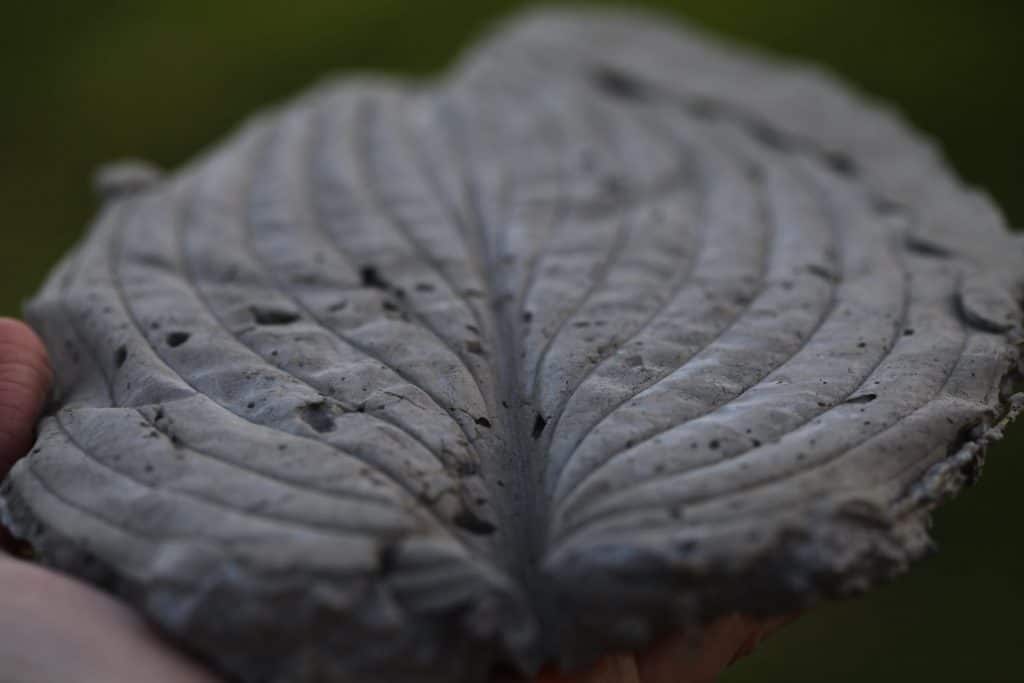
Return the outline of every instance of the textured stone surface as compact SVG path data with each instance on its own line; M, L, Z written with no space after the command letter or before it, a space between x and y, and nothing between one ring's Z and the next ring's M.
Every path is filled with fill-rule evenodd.
M927 511L975 475L983 449L1021 405L1011 388L1019 370L1024 249L986 198L961 185L929 146L890 113L849 93L813 68L783 64L721 45L652 17L546 11L500 30L436 85L356 78L320 87L282 110L256 118L227 143L168 177L138 164L110 169L98 182L108 201L86 240L59 266L28 311L54 356L60 382L55 410L42 422L38 445L3 484L3 519L47 561L129 598L174 639L239 681L485 682L496 665L529 671L549 660L575 665L728 611L780 612L860 589L902 570L927 548Z

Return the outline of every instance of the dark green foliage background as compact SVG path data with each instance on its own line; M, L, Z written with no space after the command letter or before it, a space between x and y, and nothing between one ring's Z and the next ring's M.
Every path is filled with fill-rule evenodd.
M103 2L4 3L0 47L0 255L0 314L16 315L49 267L80 235L95 207L88 187L91 170L104 160L137 155L173 168L216 140L255 108L285 98L328 71L351 69L426 74L436 72L483 26L524 3L483 0L219 0L166 0ZM968 181L989 190L1015 225L1024 225L1024 3L993 0L862 0L697 0L673 2L634 3L663 8L724 34L783 53L824 63L856 85L898 105L915 124L942 142L953 164ZM1023 681L1024 551L1021 546L1024 432L1019 426L1014 437L992 451L983 481L938 515L935 532L941 551L908 576L859 600L820 607L724 677L726 683L753 681Z

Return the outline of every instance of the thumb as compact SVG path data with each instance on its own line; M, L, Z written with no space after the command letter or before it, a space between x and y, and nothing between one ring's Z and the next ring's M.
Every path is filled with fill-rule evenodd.
M37 335L23 323L12 319L0 318L0 478L4 477L15 461L24 455L31 446L36 423L44 407L47 394L53 381L53 377L45 347Z

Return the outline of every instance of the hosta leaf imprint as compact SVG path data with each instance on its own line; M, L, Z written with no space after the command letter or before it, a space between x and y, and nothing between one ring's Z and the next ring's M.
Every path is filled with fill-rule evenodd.
M859 101L818 72L747 55L653 19L624 15L549 12L527 16L473 51L447 79L430 85L357 78L325 86L247 126L231 140L168 178L129 169L104 174L105 207L87 239L60 265L29 310L55 358L60 385L35 449L3 484L4 520L49 562L109 587L135 603L166 632L226 674L248 681L486 681L497 665L528 671L549 660L583 664L606 650L639 647L659 635L733 610L784 613L822 594L844 594L898 571L927 547L927 510L972 475L982 450L1021 404L1010 393L1018 371L1024 250L986 199L959 184L930 148L889 113Z

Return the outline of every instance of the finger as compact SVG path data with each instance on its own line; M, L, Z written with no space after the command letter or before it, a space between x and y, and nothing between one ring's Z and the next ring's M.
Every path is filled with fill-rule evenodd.
M785 617L762 619L741 615L730 615L719 619L703 629L697 638L681 635L668 638L637 657L639 677L639 683L713 683L723 671L736 661L752 653L763 639L791 621L794 617Z
M31 446L36 423L44 408L46 397L53 380L53 376L44 345L37 335L21 322L0 317L0 479L6 474L15 461L24 455Z
M534 683L641 683L639 676L635 657L631 655L615 655L602 658L593 668L585 672L574 674L561 674L551 671L540 674Z
M10 558L0 557L0 681L29 681L33 683L109 683L113 681L145 681L149 683L215 683L215 679L185 657L169 647L135 614L108 596L56 573Z
M726 668L739 659L752 653L762 640L792 620L792 616L764 619L735 615L731 615L719 619L695 633L678 634L665 639L642 653L610 656L604 658L589 671L570 675L547 671L535 679L534 683L713 683Z
M730 666L740 660L753 654L763 641L776 633L789 624L795 621L799 618L800 614L791 614L784 616L768 619L762 622L759 629L755 629L747 641L740 648L729 663Z

